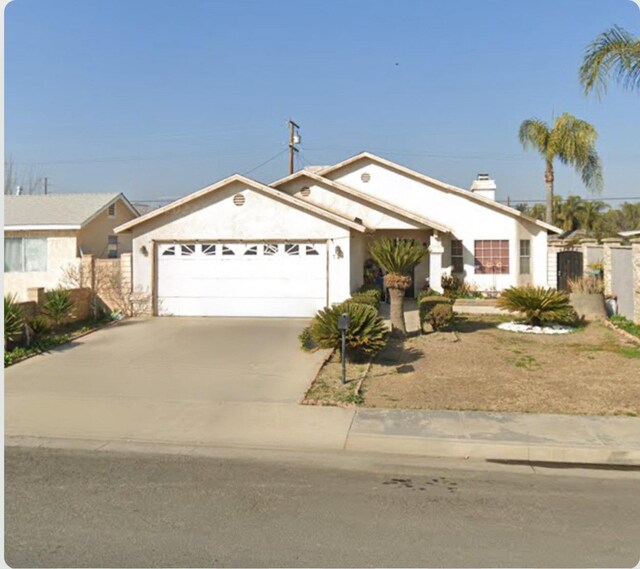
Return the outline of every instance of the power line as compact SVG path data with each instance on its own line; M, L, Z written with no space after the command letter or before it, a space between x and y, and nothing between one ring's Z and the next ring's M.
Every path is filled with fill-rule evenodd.
M251 169L242 173L242 175L246 175L251 173L267 164L271 162L280 156L289 151L289 148L286 148L267 160L263 162Z
M598 198L581 198L581 200L589 202L594 201L613 201L636 200L640 200L640 195L635 197L620 197ZM515 204L522 203L546 203L546 200L542 199L514 199L516 198L510 200L510 202ZM496 200L500 203L504 203L506 204L508 200Z

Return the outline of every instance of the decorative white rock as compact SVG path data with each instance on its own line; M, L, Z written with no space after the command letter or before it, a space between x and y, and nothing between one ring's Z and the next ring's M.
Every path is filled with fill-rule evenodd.
M546 326L532 326L527 324L515 322L506 322L498 325L499 329L507 331L521 333L544 334L566 334L574 330L574 328L557 324Z

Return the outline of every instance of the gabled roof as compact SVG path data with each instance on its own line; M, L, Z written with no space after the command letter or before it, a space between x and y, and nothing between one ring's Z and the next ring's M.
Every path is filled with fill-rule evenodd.
M306 169L304 169L270 184L273 187L279 187L291 181L301 178L307 178L334 189L344 194L354 197L372 205L385 210L394 215L399 216L412 221L429 228L435 229L442 232L451 233L451 229L446 226L421 216L415 214L397 206L348 186L324 177Z
M421 173L406 167L390 161L368 152L362 152L339 163L325 168L317 173L321 176L325 176L359 161L366 159L385 167L446 191L477 202L512 216L523 219L544 229L556 233L562 233L562 229L524 214L518 210L502 204L490 199L467 190L457 187L427 176Z
M113 203L121 198L132 213L139 214L122 193L83 193L85 194L4 195L4 230L52 230L59 229L76 230L82 228Z
M223 188L233 183L239 182L255 190L274 198L279 201L306 211L337 224L351 228L361 232L372 231L363 225L318 207L305 201L287 194L238 174L235 174L227 178L190 194L167 205L121 225L115 228L116 233L127 231L136 226L163 215L190 202L198 199Z

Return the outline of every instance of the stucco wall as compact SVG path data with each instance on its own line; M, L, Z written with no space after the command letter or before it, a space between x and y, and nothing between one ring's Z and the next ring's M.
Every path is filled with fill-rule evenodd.
M47 238L47 272L4 272L4 294L14 294L22 301L27 301L27 289L37 287L48 289L54 288L60 285L66 269L79 265L79 260L76 256L77 250L77 243L76 232L70 231L5 231L4 238Z
M465 279L481 290L494 288L501 289L528 281L544 286L547 280L546 232L532 223L496 210L491 207L441 189L369 161L362 161L327 175L330 178L437 222L450 227L454 233L453 238L462 240L464 251ZM501 240L508 239L510 243L510 273L505 275L475 275L474 240ZM519 239L531 239L532 277L521 279L519 275ZM450 255L445 246L444 262L450 264ZM366 183L360 178L363 173L369 174L370 180ZM443 238L445 245L450 235Z
M108 235L115 235L114 228L136 217L137 217L125 204L122 199L116 201L115 216L110 218L107 210L102 212L79 232L78 244L83 254L90 254L97 258L108 258ZM118 237L118 255L131 252L131 238L129 234L120 234Z
M133 285L136 289L152 291L152 271L153 241L192 240L209 240L280 241L302 239L328 242L329 288L329 303L340 302L350 295L350 230L306 211L286 204L240 183L236 182L136 227L132 231ZM245 198L245 204L239 207L233 204L233 196L241 192Z

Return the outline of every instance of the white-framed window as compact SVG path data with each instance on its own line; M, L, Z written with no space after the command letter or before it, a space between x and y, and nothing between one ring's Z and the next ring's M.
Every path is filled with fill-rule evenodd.
M6 238L4 242L4 272L47 272L47 238Z
M464 271L463 248L463 244L462 240L451 240L451 262L453 269L452 269L454 273L463 273Z
M520 240L520 261L519 265L520 269L520 275L529 275L531 271L531 241L527 239L522 239L524 240Z
M114 218L116 214L116 205L117 204L113 203L108 207L108 215L110 218Z
M477 240L474 242L475 250L475 274L509 274L509 240Z
M108 245L107 254L108 258L118 258L118 237L115 235L108 235Z

